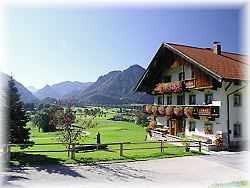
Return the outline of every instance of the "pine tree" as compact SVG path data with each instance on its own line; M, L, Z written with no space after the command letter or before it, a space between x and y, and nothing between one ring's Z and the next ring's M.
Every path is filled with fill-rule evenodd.
M33 142L29 141L29 135L30 135L29 131L30 129L26 127L27 123L29 120L23 107L23 104L20 99L20 94L18 93L18 89L16 88L14 79L11 77L8 83L8 86L6 90L7 97L8 111L8 119L9 139L9 143L14 144L33 144ZM27 146L20 146L21 149L29 147Z

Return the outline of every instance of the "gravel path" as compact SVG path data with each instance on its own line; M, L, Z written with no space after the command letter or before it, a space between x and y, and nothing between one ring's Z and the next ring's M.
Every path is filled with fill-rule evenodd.
M248 162L241 156L246 156L246 154L236 153L234 155L230 155L230 160L226 160L222 163L222 156L226 157L227 159L228 155L218 155L207 156L185 157L135 162L117 163L104 163L81 165L50 166L28 167L15 169L11 169L7 172L1 174L6 177L5 186L42 187L60 187L68 185L72 186L91 187L93 186L98 187L126 187L134 185L138 187L203 187L207 187L212 184L219 183L225 183L234 181L249 180L249 172L242 167L234 166L228 165L235 160L241 160L240 165L246 166Z

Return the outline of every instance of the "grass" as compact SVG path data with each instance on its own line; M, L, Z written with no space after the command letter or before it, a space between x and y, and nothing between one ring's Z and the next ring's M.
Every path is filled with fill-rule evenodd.
M249 187L249 182L247 181L232 181L234 182L224 183L214 184L209 187L211 188L226 188L241 187Z
M26 166L52 163L53 164L78 163L106 161L125 161L144 160L164 158L168 158L186 156L191 156L200 155L201 153L195 151L185 152L183 148L171 148L170 143L163 153L160 152L160 148L144 150L124 150L124 156L120 158L119 151L119 145L109 145L107 150L97 150L86 152L76 153L76 158L73 160L68 158L67 152L30 152L28 151L51 150L64 150L66 149L64 145L36 145L21 151L19 148L14 147L12 148L11 163L14 166ZM97 127L86 130L91 133L88 138L87 136L78 142L85 144L92 144L96 143L96 136L99 131L101 138L101 143L122 142L140 142L145 141L146 133L143 127L132 123L111 121L106 119L116 113L110 110L106 117L96 117L93 121L100 123ZM27 125L31 128L31 136L36 144L51 143L59 142L57 138L55 138L55 133L46 133L38 132L37 128L32 128L32 124ZM124 144L124 148L143 148L159 146L159 143L152 143L148 144L134 144L132 145ZM81 121L88 119L92 117L77 116L77 119Z

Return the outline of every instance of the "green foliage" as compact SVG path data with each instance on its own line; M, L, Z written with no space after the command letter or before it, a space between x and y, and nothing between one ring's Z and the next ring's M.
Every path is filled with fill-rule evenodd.
M51 132L56 130L56 126L57 125L53 124L52 120L53 116L53 109L51 106L50 108L46 108L36 114L32 119L32 123L38 127L38 128L44 132Z
M9 141L10 143L15 144L33 144L33 142L29 141L30 135L29 131L30 129L26 127L26 125L29 120L26 114L26 112L23 108L23 104L20 99L20 95L15 85L15 81L14 81L13 77L11 77L8 83L8 85L6 89L6 95L7 100L6 101L8 105L8 114L9 116L8 121ZM21 150L29 146L20 146Z

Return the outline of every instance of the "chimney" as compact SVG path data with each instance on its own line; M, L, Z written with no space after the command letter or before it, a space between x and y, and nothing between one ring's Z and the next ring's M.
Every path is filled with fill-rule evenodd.
M221 53L221 43L217 41L215 41L214 43L213 41L213 45L212 49L214 53L220 55Z

